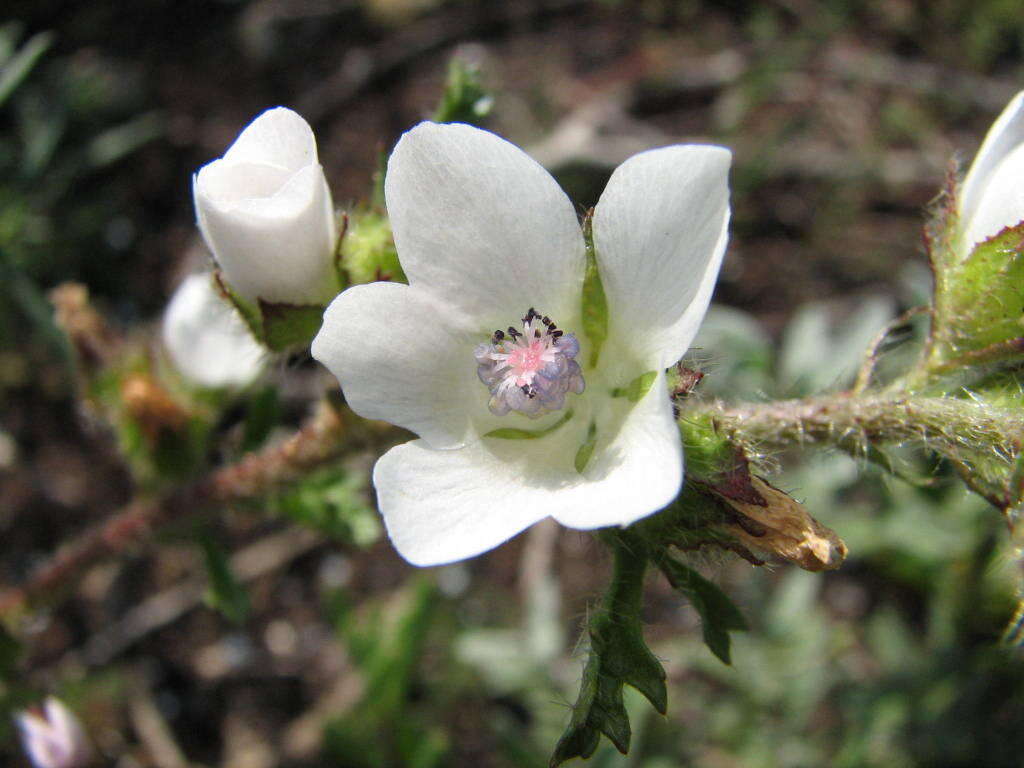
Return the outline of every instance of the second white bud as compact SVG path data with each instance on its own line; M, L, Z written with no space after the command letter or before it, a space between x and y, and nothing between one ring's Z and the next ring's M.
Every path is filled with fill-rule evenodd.
M223 157L204 166L193 178L193 194L200 230L232 290L245 300L302 305L328 303L339 290L333 259L337 232L331 195L318 157L313 130L299 114L280 106L262 113L242 132Z

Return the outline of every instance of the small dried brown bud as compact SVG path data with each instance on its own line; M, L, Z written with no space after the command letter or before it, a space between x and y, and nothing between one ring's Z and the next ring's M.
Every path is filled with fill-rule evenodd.
M147 438L154 442L163 430L178 431L184 427L187 419L187 414L183 407L177 403L156 379L145 373L133 373L126 376L121 383L121 398L127 413L138 425Z
M818 522L795 500L784 492L772 486L756 475L751 475L751 484L767 504L762 505L750 503L718 493L718 497L737 514L736 521L725 525L729 532L746 547L773 555L809 571L833 570L841 565L847 554L847 547L835 532Z

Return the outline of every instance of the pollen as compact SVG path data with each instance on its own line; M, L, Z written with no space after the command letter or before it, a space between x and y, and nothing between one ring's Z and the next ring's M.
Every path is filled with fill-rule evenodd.
M479 379L490 389L491 397L488 405L491 412L500 416L515 411L533 418L564 408L567 393L582 394L585 385L580 367L575 360L580 348L575 335L564 333L548 316L539 314L533 307L522 317L521 330L511 325L505 331L496 329L489 342L480 343L474 351Z

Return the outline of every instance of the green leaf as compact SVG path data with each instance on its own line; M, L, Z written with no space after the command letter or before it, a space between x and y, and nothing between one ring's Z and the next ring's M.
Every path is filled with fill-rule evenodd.
M701 617L704 640L711 651L722 661L727 664L731 663L729 631L748 630L748 625L738 609L721 589L698 573L665 554L658 558L658 565L672 586L689 600Z
M608 335L608 311L607 302L600 275L593 241L591 223L592 212L590 212L584 221L584 236L586 244L586 266L582 294L582 332L590 344L589 368L594 368L598 362L601 348Z
M40 32L29 39L0 69L0 106L2 106L29 74L52 43L54 38L52 32Z
M280 407L277 387L267 386L258 391L247 403L243 427L244 431L241 443L241 451L246 452L256 449L264 442L277 423L280 416Z
M267 347L273 351L282 351L290 348L307 346L322 326L324 307L319 305L295 305L283 303L274 303L259 299L258 304L262 317L263 341Z
M392 765L431 767L443 765L449 747L444 733L427 722L412 694L418 670L422 667L429 633L440 614L437 588L428 579L419 578L401 590L397 602L385 611L378 606L361 606L359 612L344 610L339 628L362 679L362 696L347 713L329 723L325 731L325 752L339 764L365 767Z
M494 101L493 97L482 85L480 72L477 66L458 56L454 56L449 62L446 81L440 102L432 118L434 122L446 123L451 122L465 123L480 127L492 111Z
M642 693L661 715L667 711L666 673L644 642L640 614L644 573L648 562L648 553L642 541L626 532L606 531L603 537L612 547L614 554L613 579L601 607L591 615L589 622L590 651L580 690L569 725L557 744L550 761L551 768L575 757L588 758L595 752L602 733L625 755L630 748L631 729L623 698L623 685L630 685Z
M334 539L361 549L370 546L380 539L381 531L380 517L368 501L365 472L349 472L337 465L308 475L300 482L277 495L271 496L267 502L271 512L281 515Z
M568 410L560 419L550 426L542 429L531 430L516 428L498 428L485 433L484 437L503 439L537 439L551 433L566 423L573 415L573 410Z
M612 389L611 394L613 398L625 397L631 402L637 402L645 396L657 378L657 371L649 371L635 378L624 387L617 387Z
M211 534L203 532L198 537L204 556L209 582L204 598L207 605L220 613L231 622L238 624L244 622L249 613L250 605L247 589L234 577L227 554Z
M587 434L583 442L580 446L574 459L574 466L577 472L582 474L593 454L596 446L596 423L592 421L588 428Z

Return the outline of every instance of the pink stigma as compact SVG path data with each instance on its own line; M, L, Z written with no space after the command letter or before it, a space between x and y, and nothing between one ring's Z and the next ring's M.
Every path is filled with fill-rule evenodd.
M581 369L574 359L579 351L579 344L573 334L565 334L546 316L541 316L532 307L522 319L522 332L510 326L506 332L499 330L494 333L490 343L479 344L475 351L479 377L491 393L489 408L495 415L504 415L513 410L533 418L563 408L567 392L583 393L584 385Z

